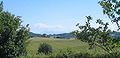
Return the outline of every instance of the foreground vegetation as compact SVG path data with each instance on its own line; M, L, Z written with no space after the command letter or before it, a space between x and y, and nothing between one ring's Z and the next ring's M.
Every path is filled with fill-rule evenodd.
M23 27L22 22L20 16L14 16L16 15L9 13L11 12L5 11L4 12L3 6L3 2L0 2L0 58L15 58L21 55L26 55L26 47L25 43L26 45L26 40L29 39L29 30L28 25L24 26Z
M93 56L98 55L107 54L107 52L106 52L100 48L98 47L97 47L93 49L89 49L89 45L88 44L76 39L61 39L47 38L32 38L28 40L27 47L27 54L28 52L27 56L23 56L19 58L24 58L22 57L27 58L49 58L51 56L56 56L57 54L64 53L68 54L69 53L75 54L78 53L80 55L79 53L83 53L83 54L87 53ZM43 43L46 43L51 45L53 49L53 52L49 54L45 55L47 54L42 53L38 54L37 50L38 50L39 45ZM116 51L119 51L119 48L117 48ZM87 54L86 55L87 57Z

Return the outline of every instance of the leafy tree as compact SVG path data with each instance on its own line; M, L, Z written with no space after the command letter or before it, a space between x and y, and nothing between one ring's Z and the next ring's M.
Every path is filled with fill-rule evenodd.
M26 40L30 37L28 36L29 34L29 30L28 25L25 27L21 25L22 21L21 22L20 16L16 16L12 14L9 12L3 10L3 2L1 2L0 5L0 58L14 58L21 55L25 55L26 53L26 47L25 49L26 45L25 47Z
M93 48L95 47L93 46L97 46L103 49L109 53L112 53L110 52L114 50L113 49L114 45L111 44L114 42L110 42L113 40L111 36L109 36L110 31L111 32L108 28L108 23L101 22L103 21L99 19L98 19L96 23L97 24L101 25L100 26L95 28L93 26L92 28L90 22L92 19L93 18L89 16L85 17L87 18L86 24L83 26L82 26L78 24L76 25L79 27L80 31L77 30L76 35L77 39L80 39L81 41L89 43L90 49Z
M76 35L76 37L84 42L90 43L89 44L91 49L92 48L95 46L97 46L103 49L109 53L110 54L115 51L114 50L113 48L118 47L120 46L120 39L116 39L111 37L110 35L109 37L109 33L112 32L108 29L108 25L110 24L102 22L102 20L98 19L96 23L101 25L97 28L91 27L90 22L91 19L92 21L92 17L88 16L86 17L87 19L86 24L83 26L82 26L78 24L75 26L78 26L80 30L74 31L74 32ZM99 0L99 4L102 6L103 10L103 13L107 15L111 20L111 22L116 23L118 27L118 31L120 28L119 22L120 20L120 1L114 0L101 0L100 2Z
M96 21L96 25L97 24L101 25L97 28L91 27L90 20L94 19L90 16L86 16L87 20L85 25L83 26L79 25L79 22L76 26L80 27L79 28L79 30L73 32L76 34L77 39L80 39L81 41L89 43L90 48L94 48L94 46L97 46L103 49L110 54L113 54L111 53L115 51L114 50L113 48L118 47L120 46L120 39L116 39L111 37L109 34L111 32L108 28L109 23L108 25L108 23L104 23L101 19L99 19ZM102 7L103 9L103 13L107 15L108 15L108 16L111 20L111 22L115 22L117 24L118 28L119 31L120 27L118 22L120 21L120 15L119 17L120 13L120 1L114 0L103 0L99 1L99 3Z
M47 34L42 34L41 37L47 37Z
M101 5L103 9L103 13L107 15L111 20L111 22L113 22L117 24L118 28L119 31L120 27L120 26L118 22L120 21L120 1L114 0L102 0L100 1L99 2L100 6Z

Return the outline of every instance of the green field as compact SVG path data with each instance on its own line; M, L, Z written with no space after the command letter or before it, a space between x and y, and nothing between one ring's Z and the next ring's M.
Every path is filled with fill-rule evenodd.
M41 43L47 43L51 45L53 49L53 51L52 55L54 55L60 52L61 50L63 52L69 50L73 52L74 53L81 53L79 52L84 53L89 53L94 55L98 54L102 54L104 52L105 53L102 49L98 48L95 48L91 50L87 48L89 48L88 44L80 41L81 40L73 39L60 39L46 38L32 38L28 40L27 49L28 55L24 58L46 58L50 55L45 55L41 53L42 54L37 54L37 52L38 48Z

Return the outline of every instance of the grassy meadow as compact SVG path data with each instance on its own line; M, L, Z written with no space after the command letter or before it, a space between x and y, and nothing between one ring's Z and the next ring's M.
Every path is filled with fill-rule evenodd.
M73 53L87 53L94 54L92 55L107 53L105 52L101 49L97 47L93 49L87 49L89 48L88 44L80 41L81 40L73 39L60 39L46 38L39 38L35 37L37 38L32 38L28 40L27 47L27 54L28 52L27 56L21 58L48 58L48 56L53 55L55 55L61 52L71 51ZM38 54L37 53L38 48L41 43L47 43L51 45L53 49L53 50L52 54L48 55L42 54L44 53Z

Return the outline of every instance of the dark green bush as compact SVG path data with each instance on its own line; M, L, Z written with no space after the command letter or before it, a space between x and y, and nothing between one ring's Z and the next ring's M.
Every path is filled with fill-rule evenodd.
M20 16L16 16L16 15L9 13L11 12L5 11L4 12L3 6L3 2L1 2L0 5L0 58L15 58L22 55L26 55L27 54L26 49L26 44L25 46L26 42L26 41L29 37L29 30L28 25L24 26L20 24L22 23Z
M40 44L40 46L38 48L38 53L42 53L47 54L52 53L52 49L53 50L51 45L50 45L46 43L44 43Z

